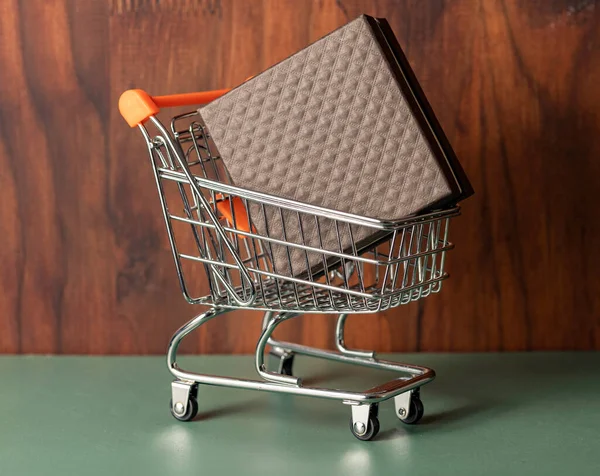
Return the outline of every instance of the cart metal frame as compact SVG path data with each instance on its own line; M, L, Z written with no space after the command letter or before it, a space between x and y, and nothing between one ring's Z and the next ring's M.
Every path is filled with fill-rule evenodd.
M196 111L173 117L169 131L157 117L161 107L207 103L227 90L154 98L139 90L129 90L120 98L120 111L131 126L139 127L147 145L164 219L181 289L188 303L205 305L209 309L195 317L175 332L167 350L168 369L175 378L172 384L171 412L177 420L187 421L194 418L198 410L198 384L265 391L338 400L351 407L351 431L360 440L370 440L379 431L378 404L393 397L397 418L406 423L415 423L424 415L419 388L434 379L436 373L430 368L378 359L373 351L348 349L344 337L345 324L349 314L372 313L409 303L440 291L443 280L449 276L444 272L445 253L454 246L448 241L448 221L459 214L459 207L454 207L397 221L386 221L344 213L238 187L232 184ZM259 378L254 380L196 373L181 369L177 363L177 350L182 340L205 323L234 309L263 310L264 314L261 333L256 346L254 361ZM303 355L400 373L397 378L362 392L308 386L292 375L294 355ZM283 322L307 312L338 315L335 336L336 352L273 339L273 332ZM316 256L323 262L322 270L298 276L277 269L270 258L276 246L285 248L291 270L293 253L305 255L308 269L309 258ZM280 219L283 237L258 232L252 222L252 210ZM203 266L210 290L208 295L193 293L190 286L192 279L183 268L188 265ZM368 227L385 237L368 249L358 249L351 239L358 227ZM324 249L320 235L326 229L335 229L339 246L335 249ZM296 225L300 231L301 241L286 241L286 231ZM271 371L265 362L267 345L276 363ZM186 227L186 237L181 239L180 226ZM176 212L173 203L183 208L183 213ZM191 251L182 250L184 244L191 245Z

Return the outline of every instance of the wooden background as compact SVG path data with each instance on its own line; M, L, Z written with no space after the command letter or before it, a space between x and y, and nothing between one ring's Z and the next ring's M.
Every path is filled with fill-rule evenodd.
M232 86L301 48L363 12L388 18L477 192L464 206L451 234L457 246L447 261L452 276L441 294L383 314L350 318L348 344L385 351L474 351L544 349L600 349L600 2L589 0L335 0L161 0L1 0L0 5L0 305L0 353L163 353L171 333L198 310L186 304L179 292L143 142L138 132L127 127L115 108L121 91L138 86L156 95ZM261 315L239 311L214 322L184 345L184 350L207 352L252 352ZM330 347L334 317L309 316L286 323L283 337Z

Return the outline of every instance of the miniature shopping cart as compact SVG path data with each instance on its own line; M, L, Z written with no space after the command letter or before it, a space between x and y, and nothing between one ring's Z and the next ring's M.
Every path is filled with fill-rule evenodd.
M197 393L198 384L250 389L339 400L351 408L350 430L360 440L371 440L379 431L378 404L393 397L397 418L408 424L417 423L423 415L420 387L434 379L433 369L378 359L374 352L348 349L344 341L344 327L348 315L383 311L439 292L447 275L444 271L445 253L453 247L448 240L449 220L459 214L457 206L399 221L383 221L307 204L237 187L231 181L197 112L178 115L171 120L169 129L156 117L161 107L204 104L223 94L226 90L184 95L152 97L140 90L129 90L122 95L119 105L122 114L131 127L138 126L146 142L181 289L188 303L208 306L207 310L184 325L172 337L167 354L168 367L175 379L172 383L171 411L176 420L192 420L198 412ZM264 312L261 334L256 345L255 364L259 379L255 380L200 374L182 370L176 360L178 347L183 338L208 321L233 309L259 310ZM291 372L295 354L304 355L400 372L396 379L362 392L306 386ZM337 352L274 340L271 336L280 323L305 313L333 314L338 316L335 337ZM312 223L312 231L331 230L351 236L356 227L366 227L382 238L366 250L353 246L325 247L305 236L306 223ZM292 255L305 257L308 271L299 276L277 269L272 258L274 246L285 250L291 265ZM283 239L258 232L252 221L253 212L280 219L279 230L283 230ZM264 355L267 345L277 365L267 368ZM300 240L286 241L286 231L293 227ZM320 267L307 266L319 257Z

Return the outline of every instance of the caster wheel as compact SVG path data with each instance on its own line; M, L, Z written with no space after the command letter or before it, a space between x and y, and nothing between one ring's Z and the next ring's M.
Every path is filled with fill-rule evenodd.
M424 408L423 404L421 400L418 396L413 395L410 402L410 406L408 414L405 417L399 416L399 418L403 423L408 424L415 424L420 421L424 414Z
M187 406L186 412L183 414L178 414L173 407L172 399L170 402L170 410L173 417L180 421L190 421L194 419L198 412L198 402L194 396L190 396Z
M362 428L356 426L363 426L359 424L354 425L352 417L350 420L350 429L353 435L358 439L362 441L368 441L374 438L378 433L380 428L380 424L378 419L376 415L370 414L366 430ZM359 430L364 430L360 433Z
M272 369L279 374L289 376L293 376L293 371L294 353L290 351L283 350L273 351L273 349L270 353Z
M280 372L282 375L293 376L293 365L294 359L293 355L287 358L283 359L282 360L280 366Z

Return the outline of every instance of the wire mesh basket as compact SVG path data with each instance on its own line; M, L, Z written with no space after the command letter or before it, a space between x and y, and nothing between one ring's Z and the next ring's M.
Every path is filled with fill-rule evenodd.
M157 135L153 136L144 128L182 290L188 301L230 308L251 308L264 310L333 313L365 313L376 312L410 302L440 291L442 282L448 275L444 272L445 253L453 247L448 240L449 220L460 212L456 207L399 221L384 221L340 212L237 187L233 185L198 115L194 112L172 118L170 135L156 119ZM204 264L210 288L210 296L193 295L184 268L189 263ZM368 245L354 243L360 228L369 230L373 238ZM261 218L265 233L258 232L252 217ZM323 242L336 243L336 247L324 247ZM302 263L302 274L294 271ZM193 235L193 240L178 235ZM274 256L284 257L275 261Z

